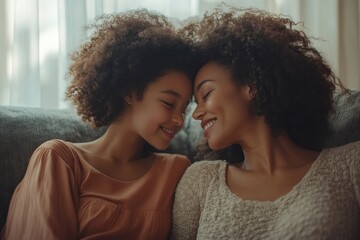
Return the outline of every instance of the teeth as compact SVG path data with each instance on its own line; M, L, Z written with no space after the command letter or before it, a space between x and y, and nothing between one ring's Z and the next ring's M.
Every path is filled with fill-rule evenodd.
M162 127L162 130L170 134L174 134L175 132L176 131L172 131L166 128Z
M212 126L216 121L217 120L213 120L211 121L204 126L204 130L206 130Z

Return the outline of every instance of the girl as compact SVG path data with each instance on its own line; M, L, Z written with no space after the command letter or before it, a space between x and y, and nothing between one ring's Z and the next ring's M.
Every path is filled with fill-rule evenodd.
M177 32L164 16L143 10L138 10L115 15L104 16L101 23L91 26L96 30L90 41L84 44L78 52L74 53L70 73L72 80L65 94L75 105L80 116L95 127L107 126L107 130L102 137L91 142L81 143L73 143L55 139L44 143L33 153L24 178L15 190L10 206L6 224L3 231L4 239L166 239L169 233L174 190L181 176L190 163L186 156L154 153L154 149L164 150L183 125L183 115L192 94L192 80L194 76L192 61L192 45Z

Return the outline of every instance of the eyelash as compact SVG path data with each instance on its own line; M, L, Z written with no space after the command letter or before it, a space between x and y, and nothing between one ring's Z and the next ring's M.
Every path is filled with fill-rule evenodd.
M204 101L208 98L209 94L214 90L211 90L207 92L202 98L203 102Z
M175 105L169 103L165 101L161 100L161 102L163 102L167 107L171 108L175 108Z
M159 100L166 105L168 107L172 109L176 108L175 107L175 105L174 105L162 100ZM189 113L189 110L187 106L183 112L182 111L183 115L185 115Z

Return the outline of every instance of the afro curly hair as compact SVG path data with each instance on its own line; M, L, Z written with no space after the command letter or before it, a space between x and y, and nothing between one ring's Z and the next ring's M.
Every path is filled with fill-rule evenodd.
M200 21L191 23L184 27L182 31L196 41L202 53L203 63L214 61L230 70L234 81L239 84L251 86L255 91L252 103L254 111L259 115L264 116L265 120L270 127L275 137L284 130L295 143L305 148L317 151L321 150L329 130L328 118L333 109L333 93L337 86L345 90L340 81L335 77L334 73L318 51L311 45L309 37L300 29L301 25L294 22L288 17L275 15L268 12L255 9L242 9L230 8L226 10L218 8L211 13L207 13ZM225 149L220 151L214 156L241 161L243 157L241 147L233 145L232 149ZM201 151L197 157L206 156L204 146L200 146ZM226 155L228 151L232 156Z
M134 92L141 99L142 95L148 84L167 72L173 70L183 72L193 81L196 70L192 62L194 51L192 41L180 34L164 15L142 9L116 14L99 16L94 23L87 26L88 29L93 29L94 33L89 41L82 45L80 49L72 54L72 63L69 70L71 81L66 92L66 99L71 100L77 109L78 113L84 121L88 122L94 127L108 126L121 115L125 105L124 97Z

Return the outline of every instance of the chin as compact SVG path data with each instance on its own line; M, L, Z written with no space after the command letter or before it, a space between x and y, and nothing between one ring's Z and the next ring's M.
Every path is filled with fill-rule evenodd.
M225 144L221 144L221 141L213 141L209 139L208 140L208 146L209 146L211 150L215 151L220 150L224 148L225 148L227 147L223 145Z
M152 146L158 150L162 151L167 149L169 146L169 144L151 144Z
M166 147L161 147L155 149L162 151L166 150L168 147L169 146L164 146Z
M210 149L214 151L220 150L221 148L221 146L215 142L214 142L209 139L208 140L208 144Z

